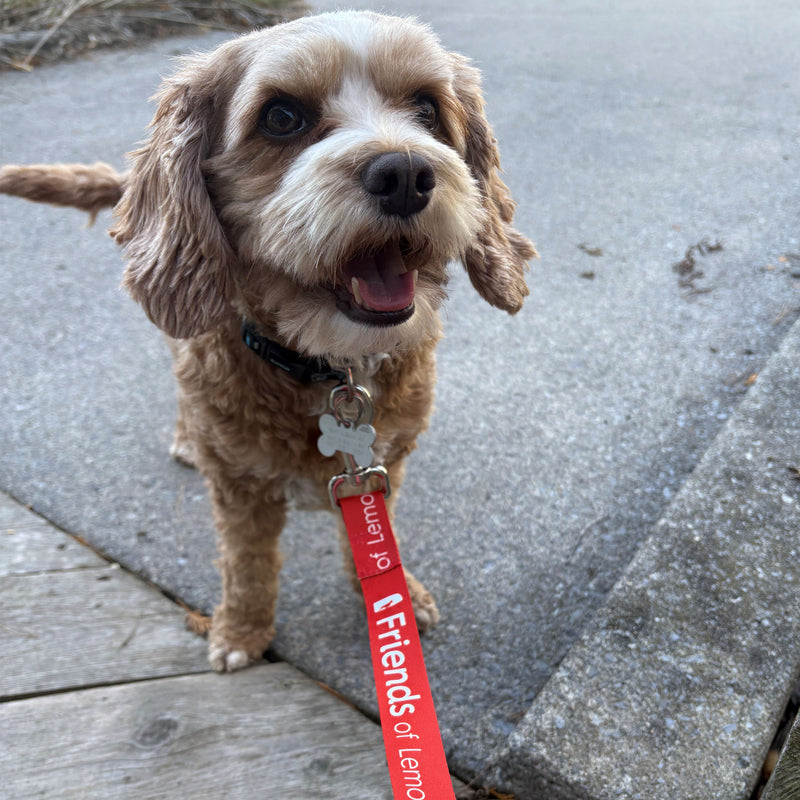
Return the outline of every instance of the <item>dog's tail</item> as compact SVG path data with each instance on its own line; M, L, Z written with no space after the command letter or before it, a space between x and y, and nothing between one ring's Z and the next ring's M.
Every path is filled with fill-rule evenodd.
M99 162L92 165L74 164L32 165L24 166L10 165L0 168L0 192L34 201L81 209L89 213L93 222L98 212L104 208L116 206L127 185L128 173L120 173L107 164Z

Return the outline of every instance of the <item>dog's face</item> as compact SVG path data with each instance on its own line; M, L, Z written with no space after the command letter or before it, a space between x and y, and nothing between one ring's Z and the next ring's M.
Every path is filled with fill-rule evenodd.
M495 142L485 119L477 72L460 56L444 51L429 30L411 21L365 13L346 12L304 19L235 39L208 56L194 57L163 87L150 141L134 157L130 187L117 209L116 239L125 244L129 262L125 283L158 325L175 338L190 337L213 327L234 312L274 326L285 341L302 352L342 359L409 348L438 331L436 311L443 299L449 260L463 260L475 287L491 303L514 313L527 293L523 273L534 247L510 226L514 205L497 174L499 163Z

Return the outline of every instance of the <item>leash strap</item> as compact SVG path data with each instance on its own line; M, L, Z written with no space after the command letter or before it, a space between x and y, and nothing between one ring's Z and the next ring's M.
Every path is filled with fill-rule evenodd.
M426 671L419 636L402 566L382 493L374 492L339 499L366 605L371 651L383 734L394 800L455 800Z

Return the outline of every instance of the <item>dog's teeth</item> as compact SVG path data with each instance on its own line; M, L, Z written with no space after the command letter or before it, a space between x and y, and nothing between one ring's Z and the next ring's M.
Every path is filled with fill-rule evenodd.
M356 277L352 277L351 282L351 289L355 300L358 305L364 307L363 299L360 292L358 281Z
M419 273L418 269L414 269L412 272L413 285L416 287Z

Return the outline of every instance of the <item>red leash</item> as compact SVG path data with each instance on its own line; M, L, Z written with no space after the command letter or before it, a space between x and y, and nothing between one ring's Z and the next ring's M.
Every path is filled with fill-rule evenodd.
M325 457L340 452L345 462L345 473L333 477L328 485L332 506L341 508L366 606L374 673L383 735L394 800L454 800L455 796L447 765L425 667L413 609L384 499L390 491L388 472L382 466L373 466L372 445L377 435L372 425L373 406L369 391L353 382L351 369L346 369L344 382L332 389L329 400L329 412L320 418L319 450ZM340 499L338 490L346 485L357 487L363 493ZM383 490L367 492L367 484L373 477L381 483Z
M395 800L455 800L427 676L413 609L383 496L379 491L338 500L343 515L366 605L373 665L384 741L392 787Z

